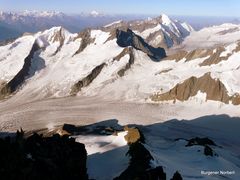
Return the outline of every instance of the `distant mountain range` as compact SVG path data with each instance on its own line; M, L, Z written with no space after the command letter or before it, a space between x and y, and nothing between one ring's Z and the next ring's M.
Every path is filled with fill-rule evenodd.
M119 20L119 18L128 19L133 19L133 17L127 16L111 16L105 15L96 11L93 11L89 13L81 13L78 15L69 15L61 12L47 11L24 11L22 12L0 12L0 40L4 40L14 38L21 36L25 32L35 33L39 31L45 30L55 26L61 26L67 29L71 32L78 32L88 27L93 27L102 26L113 21Z

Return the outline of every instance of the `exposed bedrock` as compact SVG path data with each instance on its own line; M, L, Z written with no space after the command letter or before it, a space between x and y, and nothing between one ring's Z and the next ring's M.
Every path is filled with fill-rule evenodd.
M85 147L85 145L75 141L76 140L67 136L61 136L57 134L48 137L44 137L41 135L35 133L29 137L25 137L22 131L15 134L10 134L9 137L4 138L0 138L0 172L2 180L27 180L31 179L40 180L57 180L78 179L85 180L89 179L87 172L87 153Z
M221 54L226 51L226 48L223 46L216 47L208 49L196 49L188 52L183 50L179 51L176 53L168 56L165 60L174 60L178 62L179 61L185 59L185 62L193 60L199 58L206 58L203 62L198 65L203 66L209 66L215 64L217 64L223 61L227 61L232 54L240 51L240 42L237 42L236 48L231 52L228 53L224 55Z
M64 29L63 28L59 28L61 29L53 36L53 42L59 42L60 43L58 47L55 52L54 52L52 56L55 56L62 48L64 44L65 38L63 34L64 32L63 33Z
M145 53L154 61L159 61L163 58L166 57L166 53L164 49L165 48L155 48L149 45L139 36L134 33L131 29L127 29L127 31L119 30L117 28L116 34L117 40L117 44L121 47L125 47L132 46L132 47Z
M102 63L102 64L96 67L85 77L81 80L77 82L77 83L72 86L71 90L70 95L75 95L79 92L80 92L82 88L87 86L99 75L106 64L104 63Z
M239 105L240 103L240 98L239 94L237 94L233 96L229 96L226 88L222 82L218 79L213 79L210 74L211 73L207 73L202 76L198 78L193 76L181 83L177 84L177 85L167 92L162 94L158 93L154 95L150 96L153 101L163 101L174 100L174 102L177 100L181 101L185 101L189 99L191 97L196 96L199 91L203 93L206 93L206 100L210 100L219 101L228 104L231 100L234 105Z
M35 71L39 70L38 68L34 67L33 62L32 60L36 52L41 49L37 43L36 41L33 45L31 50L27 57L24 60L24 64L22 68L13 78L13 79L3 85L2 88L0 85L0 99L1 99L9 95L17 90L25 81L28 78L35 73ZM41 61L41 67L39 68L43 68L45 65L44 59L38 58L38 61ZM34 72L31 72L32 71Z
M126 55L129 55L129 59L127 63L123 68L118 71L118 75L121 77L125 75L126 71L129 70L134 63L135 61L134 55L132 47L126 47L128 48L124 48L124 49L119 55L114 58L114 60L120 61L120 59Z
M78 49L73 56L78 54L82 52L88 45L94 42L94 39L91 38L91 29L87 29L85 30L81 32L80 32L76 38L76 39L81 38L81 43Z

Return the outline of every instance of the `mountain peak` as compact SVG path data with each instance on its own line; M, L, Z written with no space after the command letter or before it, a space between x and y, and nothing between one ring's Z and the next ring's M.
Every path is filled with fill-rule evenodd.
M165 14L161 14L162 24L167 25L168 25L172 22L170 18Z
M102 16L102 13L99 12L95 10L94 10L90 12L90 15L94 17Z

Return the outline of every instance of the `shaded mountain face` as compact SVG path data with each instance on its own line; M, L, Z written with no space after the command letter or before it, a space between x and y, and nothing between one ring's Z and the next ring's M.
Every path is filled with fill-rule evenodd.
M0 47L0 83L1 99L7 98L11 95L34 100L52 97L63 97L71 95L96 96L100 96L118 100L156 102L169 101L195 101L205 102L206 100L224 102L222 103L238 105L239 101L240 85L239 87L240 64L238 60L240 56L240 45L237 36L239 32L236 25L224 25L214 27L196 32L191 32L189 36L179 26L166 16L161 16L154 19L149 19L145 21L123 22L124 21L115 22L98 29L87 29L78 33L73 34L62 27L55 27L45 31L34 34L27 34L15 40L4 43ZM168 50L160 46L153 46L148 39L155 32L161 35L163 31L163 27L167 27L174 35L178 32L186 37L180 45L176 45ZM209 38L223 38L223 43L216 44L206 40L207 48L202 48L201 44L193 50L188 49L191 45L192 39L199 37L205 38L206 31ZM162 36L158 36L155 40L164 40ZM187 48L181 47L184 43ZM170 54L172 49L174 53ZM230 30L235 26L234 30Z
M149 45L139 36L134 33L133 32L132 30L128 29L126 30L128 31L117 30L116 34L117 38L117 43L120 47L124 47L131 46L138 50L140 50L145 53L152 59L155 61L159 61L163 58L166 57L166 53L164 49L165 48L155 48Z

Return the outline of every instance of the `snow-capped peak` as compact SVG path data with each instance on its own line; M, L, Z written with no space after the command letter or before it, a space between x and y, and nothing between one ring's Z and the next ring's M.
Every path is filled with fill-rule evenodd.
M90 15L94 17L100 16L102 14L98 12L99 11L94 10L90 12Z
M24 11L19 13L20 15L27 16L43 17L50 17L63 15L63 13L55 11L40 11L34 10L32 11L26 10Z
M105 28L115 25L119 24L123 22L123 20L117 20L119 21L115 21L111 23L104 26Z
M171 20L166 14L162 14L161 16L162 22L162 24L167 25L171 24L172 21Z
M15 12L5 12L1 11L0 14L0 16L7 16L14 17L15 19L19 17L30 17L28 16L35 17L46 17L63 16L64 14L65 13L54 11L45 11L29 10L23 10L25 11Z

